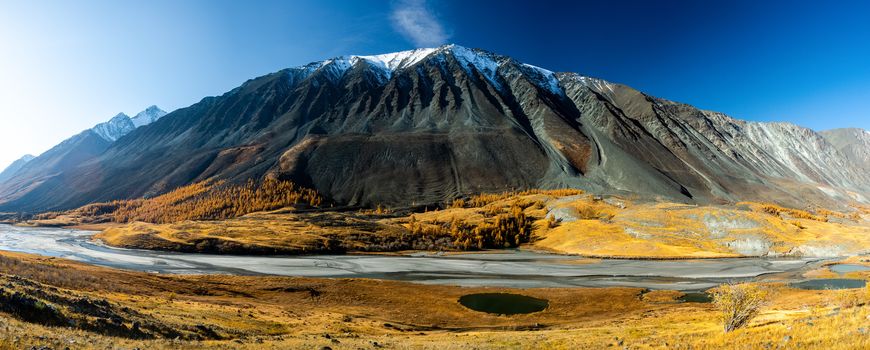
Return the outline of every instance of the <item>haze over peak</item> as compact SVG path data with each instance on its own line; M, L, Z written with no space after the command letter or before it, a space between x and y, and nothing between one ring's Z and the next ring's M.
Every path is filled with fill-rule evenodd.
M35 156L28 154L23 156L11 164L3 170L0 174L0 183L6 180L15 174L19 170L24 167L27 163L36 158Z

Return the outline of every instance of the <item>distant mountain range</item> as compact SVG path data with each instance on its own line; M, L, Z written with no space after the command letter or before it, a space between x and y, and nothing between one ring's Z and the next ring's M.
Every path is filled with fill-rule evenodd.
M97 125L74 136L69 138L37 157L27 155L15 162L0 174L0 201L13 200L30 192L32 188L37 187L44 182L71 170L99 156L114 142L139 127L147 125L156 121L168 113L155 106L150 106L132 118L121 112L108 121Z
M750 122L645 94L629 87L573 73L556 73L483 50L451 45L373 56L343 56L257 77L230 91L160 117L145 119L151 124L134 130L121 114L105 125L82 133L29 162L8 180L0 181L0 211L40 211L72 208L92 202L149 196L213 177L237 182L268 176L292 180L316 189L339 203L366 205L417 205L437 203L465 194L527 188L577 187L591 191L697 203L724 203L742 200L772 201L795 206L867 201L870 188L866 130L817 132L791 124Z
M35 159L35 156L28 154L23 156L14 162L1 172L0 173L0 183L7 180L11 177L19 170L32 160Z

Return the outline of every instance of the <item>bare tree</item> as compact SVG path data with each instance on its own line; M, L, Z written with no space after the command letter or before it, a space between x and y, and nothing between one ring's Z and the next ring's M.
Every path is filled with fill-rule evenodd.
M719 286L713 293L713 304L720 310L725 332L729 332L741 327L747 323L758 314L763 306L767 303L768 291L766 288L755 284L746 283L742 284L724 284Z

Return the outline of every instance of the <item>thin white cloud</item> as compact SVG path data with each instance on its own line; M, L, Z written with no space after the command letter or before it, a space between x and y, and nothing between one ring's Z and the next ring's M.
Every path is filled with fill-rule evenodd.
M449 37L442 25L432 13L426 5L425 0L398 0L394 5L391 15L392 23L396 30L418 47L432 47L441 45L445 43Z

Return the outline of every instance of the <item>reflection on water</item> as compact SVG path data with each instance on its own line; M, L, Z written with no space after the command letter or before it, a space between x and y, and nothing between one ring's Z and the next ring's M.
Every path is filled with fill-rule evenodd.
M854 264L837 264L829 266L829 269L834 272L839 274L843 274L851 272L870 271L870 267L862 265Z
M792 283L791 286L795 288L807 290L828 290L847 289L864 288L866 285L866 281L862 279L813 279L800 282Z
M677 299L682 302L699 303L708 303L712 302L712 295L705 292L688 292Z

